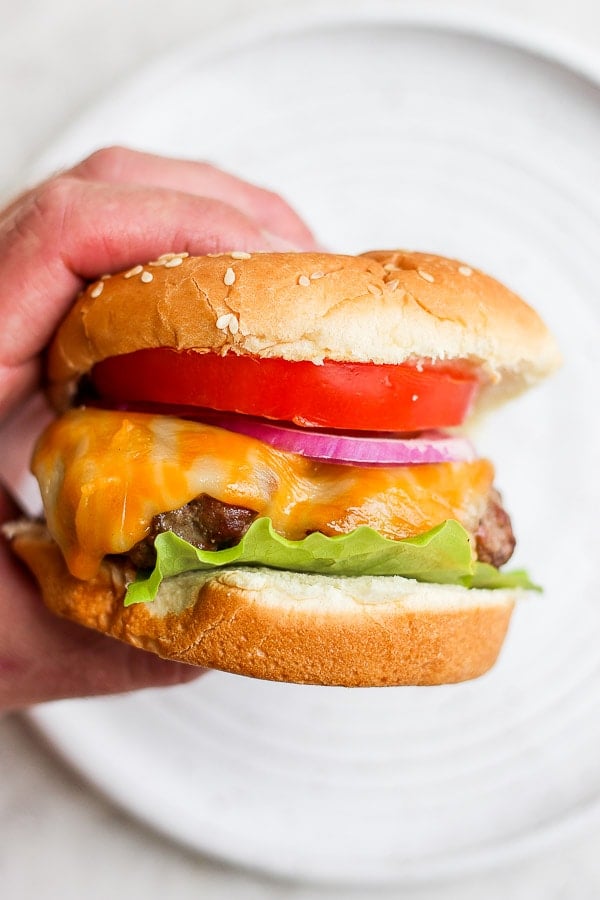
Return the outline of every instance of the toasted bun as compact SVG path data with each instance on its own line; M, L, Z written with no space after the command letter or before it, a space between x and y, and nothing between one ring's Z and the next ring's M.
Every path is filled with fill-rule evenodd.
M348 578L298 574L265 569L231 568L215 573L189 573L164 581L155 602L123 607L125 585L122 568L112 562L105 562L97 579L87 583L70 576L59 550L42 526L28 523L13 530L12 541L15 552L27 563L40 583L46 604L55 613L167 658L268 680L345 686L426 685L458 682L480 676L494 664L505 636L515 599L522 590L468 590L462 587L423 584L397 576Z
M356 257L315 253L232 253L209 257L186 257L171 255L94 283L82 294L59 329L48 356L51 393L58 406L63 405L78 378L103 359L144 348L167 347L320 362L324 359L395 364L406 362L462 360L478 369L484 383L478 402L482 408L508 398L551 372L560 362L556 344L537 314L510 290L488 276L457 261L429 254L382 251Z

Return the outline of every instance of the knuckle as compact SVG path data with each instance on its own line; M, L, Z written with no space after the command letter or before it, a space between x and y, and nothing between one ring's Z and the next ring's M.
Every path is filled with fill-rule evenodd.
M59 175L39 185L29 193L25 201L17 210L12 223L15 234L21 238L42 239L56 239L62 230L62 226L72 205L77 182L67 176Z
M107 179L119 174L127 166L135 152L118 145L112 145L95 151L87 157L76 167L76 171L83 172L87 175L94 177L100 180Z
M43 183L36 189L32 192L32 204L35 210L44 215L50 215L63 209L70 204L77 182L67 175L60 175Z

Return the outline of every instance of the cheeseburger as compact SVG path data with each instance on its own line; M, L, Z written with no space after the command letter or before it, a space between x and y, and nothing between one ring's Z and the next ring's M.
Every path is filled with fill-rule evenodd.
M352 256L311 253L228 253L203 257L173 252L87 286L57 331L48 355L48 392L60 414L39 439L32 463L44 501L45 520L12 528L12 546L39 580L46 604L56 613L167 658L265 679L346 686L440 684L478 677L495 662L516 599L534 587L525 573L502 570L516 546L510 521L494 482L494 469L457 429L473 415L512 397L550 373L558 365L557 347L538 315L508 288L466 264L429 254L381 251Z

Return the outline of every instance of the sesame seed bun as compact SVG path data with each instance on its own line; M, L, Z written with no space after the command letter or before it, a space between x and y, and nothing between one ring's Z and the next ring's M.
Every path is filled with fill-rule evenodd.
M64 406L78 379L102 359L145 348L164 347L321 362L325 359L394 364L410 361L463 361L477 368L482 380L477 410L502 402L552 372L561 361L556 344L536 312L498 281L463 263L430 254L395 251L375 251L358 257L316 253L233 253L202 257L171 254L92 284L81 295L58 330L49 354L49 375L52 397L59 408Z
M268 680L342 686L427 685L458 682L480 676L494 664L506 633L515 600L525 592L517 590L478 590L445 585L429 585L396 576L333 577L301 574L264 569L226 568L216 573L190 573L165 580L155 602L123 607L124 571L114 560L105 561L97 578L82 583L69 574L59 549L42 526L29 523L13 528L12 547L34 572L49 608L57 614L167 658Z

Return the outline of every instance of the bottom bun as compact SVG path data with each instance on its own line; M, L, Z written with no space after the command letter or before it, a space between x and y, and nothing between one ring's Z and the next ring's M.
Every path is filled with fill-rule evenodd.
M504 639L515 600L524 591L468 589L456 586L424 584L397 576L344 577L303 574L260 568L228 568L217 571L188 573L164 581L155 602L124 607L125 577L118 563L106 560L94 581L79 581L69 574L59 549L42 526L30 524L13 528L12 548L27 563L41 585L45 603L53 612L166 658L258 678L288 682L346 686L429 685L458 682L480 676L494 664Z

